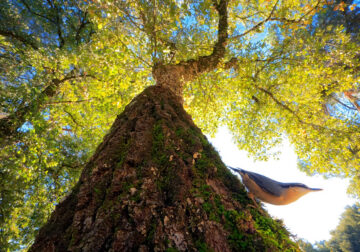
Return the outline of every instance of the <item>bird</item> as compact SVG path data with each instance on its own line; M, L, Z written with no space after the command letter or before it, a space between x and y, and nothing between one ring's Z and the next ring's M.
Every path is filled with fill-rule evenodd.
M291 203L297 200L301 197L310 192L315 192L323 190L319 188L311 188L301 183L285 183L276 181L260 174L244 170L245 169L235 168L227 166L232 170L239 174L242 178L243 183L249 191L249 196L254 202L257 206L255 199L254 201L254 196L261 201L275 205L286 205Z

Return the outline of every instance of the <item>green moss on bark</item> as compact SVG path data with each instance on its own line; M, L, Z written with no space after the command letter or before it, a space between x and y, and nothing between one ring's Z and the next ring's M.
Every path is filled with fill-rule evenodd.
M42 231L32 251L49 251L50 246L58 246L58 251L106 251L111 248L115 251L154 251L297 251L297 246L289 239L289 234L281 223L270 218L264 211L254 207L239 179L230 172L222 162L218 154L198 128L194 124L175 97L167 89L160 87L150 87L137 97L128 105L123 114L118 117L111 131L87 165L79 183L69 199L56 210L48 225ZM47 229L54 237L47 236ZM58 235L66 232L66 236Z

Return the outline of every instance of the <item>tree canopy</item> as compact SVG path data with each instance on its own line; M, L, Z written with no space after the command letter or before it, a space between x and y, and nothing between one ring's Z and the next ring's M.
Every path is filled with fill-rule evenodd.
M273 0L241 1L173 1L169 0L139 1L6 0L0 3L0 110L7 115L0 118L0 246L8 249L23 248L30 244L37 229L44 222L54 206L74 184L87 158L91 155L114 120L135 95L148 86L166 80L161 71L163 67L186 70L178 75L185 107L197 124L205 133L214 134L221 124L230 129L239 148L246 150L257 159L264 159L277 154L272 151L286 136L299 156L299 166L307 172L351 178L351 193L360 195L359 151L360 147L359 112L357 100L359 80L359 25L360 8L351 1L302 0L286 1ZM326 19L330 12L339 17L337 22ZM196 72L190 74L188 66Z

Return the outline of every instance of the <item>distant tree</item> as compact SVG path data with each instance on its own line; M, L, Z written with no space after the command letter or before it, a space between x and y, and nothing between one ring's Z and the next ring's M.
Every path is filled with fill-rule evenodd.
M331 252L330 248L327 247L325 243L325 241L317 242L314 245L307 241L302 239L301 239L297 241L299 246L300 247L302 251L307 252Z
M345 211L342 215L339 223L335 230L331 231L331 237L329 241L315 242L314 246L310 243L304 240L299 240L298 243L301 249L307 252L351 252L360 251L360 208L359 204L355 204L352 206L348 206Z
M302 251L307 252L317 252L319 251L315 248L313 246L311 243L303 239L301 239L297 241L298 244Z
M343 213L339 224L335 230L331 232L332 238L326 243L327 247L331 249L331 251L340 251L347 252L360 251L360 205L357 204L352 206L347 207L344 213Z

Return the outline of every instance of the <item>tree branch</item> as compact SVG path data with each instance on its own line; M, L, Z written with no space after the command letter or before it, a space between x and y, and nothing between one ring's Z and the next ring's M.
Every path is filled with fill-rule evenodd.
M266 60L265 63L260 69L256 70L255 75L251 77L255 85L254 86L259 90L264 93L268 96L278 105L284 109L292 114L296 119L296 120L302 124L308 125L315 129L316 130L328 130L346 134L347 133L351 133L340 130L334 129L330 129L326 127L303 120L296 112L287 105L276 98L274 94L272 92L265 88L261 87L257 85L257 79L259 75L270 63L271 62L277 58L277 56L281 55L285 47L285 44L284 46L278 53L273 55Z
M57 32L60 42L59 47L60 50L65 44L65 40L62 33L61 22L62 24L62 17L60 16L61 10L58 6L55 5L56 19L55 26L56 24Z
M82 125L78 123L74 116L69 112L65 109L64 110L64 111L71 119L78 127L81 127Z
M50 22L54 25L56 26L57 32L60 42L59 47L60 49L64 46L65 42L65 40L62 35L61 24L62 19L61 18L60 16L61 10L58 6L54 5L52 2L48 2L52 9L54 10L55 14L55 20L50 18L49 17L39 13L33 11L29 5L25 0L20 0L28 11L32 14L39 17L43 18Z
M258 23L254 26L243 33L235 36L231 37L230 40L234 40L244 36L251 32L255 30L270 20L275 11L276 7L280 0L277 0L277 1L273 7L270 13L267 18Z
M266 89L258 86L256 86L257 89L263 92L269 96L274 102L292 114L297 120L299 122L302 124L308 125L315 129L316 130L324 130L336 132L344 134L348 134L353 132L347 132L342 130L334 129L330 129L324 126L323 126L305 121L297 115L297 113L288 106L276 98L273 93Z
M20 0L28 11L32 14L45 19L50 22L56 25L56 21L52 20L52 19L46 16L33 11L32 10L28 4L25 0Z
M287 23L299 23L308 15L316 9L318 8L321 2L321 0L319 0L315 6L304 14L298 19L297 20L293 19L279 18L273 17L275 18L270 18L271 21L279 21Z
M80 44L81 40L80 35L82 31L86 26L86 25L90 23L90 22L87 21L87 10L86 12L85 10L83 18L80 14L79 20L80 22L80 24L77 30L76 31L75 39L78 46Z
M351 107L347 105L335 97L334 96L330 96L332 97L330 98L334 100L346 108L352 110L359 110L357 108L353 107Z
M88 102L92 100L92 98L88 99L81 100L71 101L72 100L64 101L58 101L50 102L46 103L46 105L50 105L63 104L73 104L85 102Z
M256 87L257 89L263 92L269 96L274 102L283 108L288 111L292 114L297 118L299 122L304 123L304 121L296 114L294 110L293 110L285 104L278 100L273 94L273 93L264 88L257 86Z
M50 84L42 91L36 99L32 101L27 105L20 107L17 111L10 115L4 118L0 119L0 149L5 146L15 141L14 137L18 134L18 130L26 121L28 116L30 115L33 117L38 114L48 98L55 96L59 87L63 82L80 77L88 77L85 75L76 75L72 72L71 72L62 79L56 79L51 80Z
M33 49L37 50L38 48L37 44L35 42L31 41L20 35L10 31L0 30L0 35L7 37L9 37L17 40L23 43L23 44L31 46Z
M357 110L360 112L360 106L357 102L357 98L353 96L353 93L355 93L354 91L351 90L343 92L344 96L349 100L356 109Z
M154 65L153 70L153 75L158 85L168 86L176 94L182 98L182 88L185 82L192 80L202 73L214 70L218 65L225 55L225 50L228 38L228 11L227 13L228 0L221 0L218 4L216 0L213 0L213 4L219 15L217 40L213 47L211 55L201 56L196 59L191 59L186 61L182 61L174 65L164 65L160 63Z

